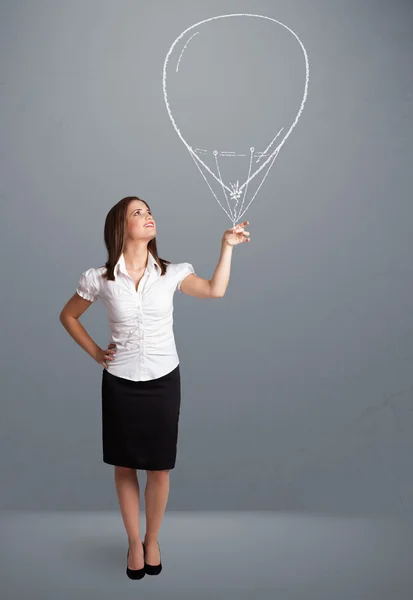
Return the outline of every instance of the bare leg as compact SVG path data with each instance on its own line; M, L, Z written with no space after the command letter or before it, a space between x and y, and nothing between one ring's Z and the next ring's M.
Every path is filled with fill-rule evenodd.
M158 545L158 536L168 499L170 484L169 470L157 471L153 471L147 470L147 482L145 490L146 524L146 532L144 541L145 545L146 558L146 562L151 565L157 565L160 561L160 557Z
M128 536L129 552L128 565L130 569L141 569L144 565L144 559L140 533L140 522L139 518L140 502L140 497L139 484L136 469L124 467L115 466L114 471L116 489L122 517L125 528Z

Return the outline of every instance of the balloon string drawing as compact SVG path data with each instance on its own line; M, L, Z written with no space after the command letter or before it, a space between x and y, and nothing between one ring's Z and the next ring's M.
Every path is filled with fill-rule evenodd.
M307 52L301 40L294 31L276 19L262 15L238 13L217 16L201 21L187 28L175 40L167 53L163 68L163 94L169 117L176 132L186 148L211 192L234 226L243 216L259 192L281 149L295 127L303 111L307 97L309 78L309 64ZM206 65L207 75L200 77L198 88L199 94L198 105L204 101L207 108L214 92L213 78L219 70L221 61L211 58L211 49L217 48L221 34L223 51L228 56L232 50L231 60L237 60L238 56L235 49L231 47L231 35L238 45L243 41L251 44L251 35L240 36L235 30L239 23L249 28L245 31L250 32L252 20L257 24L257 19L266 23L268 38L274 38L282 30L284 37L279 43L284 44L293 36L294 49L298 41L301 65L304 56L304 86L301 102L289 128L282 126L275 135L269 136L262 146L265 150L256 151L254 140L250 137L242 142L243 148L237 142L237 147L227 148L233 142L230 140L225 150L217 150L218 140L202 144L202 139L194 140L194 145L186 140L171 110L170 88L184 81L185 74L182 70L182 64L187 70L188 83L175 94L177 99L173 102L174 110L182 108L183 116L191 112L189 102L185 96L185 90L188 97L197 93L197 84L198 62L203 60L202 64ZM229 181L222 172L228 166L233 169L234 161L243 160L242 166L236 171L235 180ZM227 111L234 107L234 93L219 98L220 106L224 106ZM216 86L223 95L222 89L226 83L226 73L218 80ZM281 55L280 62L291 50L282 52L278 50L270 57L272 61ZM210 124L214 122L211 118L205 120L203 133L210 134ZM223 23L227 19L226 23L230 23L230 28L223 31L216 29L218 23ZM238 69L238 79L242 80L241 65ZM206 38L210 46L201 46ZM220 202L219 196L225 201L226 207ZM266 125L264 138L270 128ZM287 99L286 103L291 107L292 103ZM249 189L252 197L248 198ZM191 55L195 56L191 63Z

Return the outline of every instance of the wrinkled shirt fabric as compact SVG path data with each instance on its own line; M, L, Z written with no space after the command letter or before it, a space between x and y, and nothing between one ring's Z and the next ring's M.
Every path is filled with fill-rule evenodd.
M181 293L180 286L184 278L195 271L191 263L168 263L166 274L161 276L161 269L149 251L147 266L136 291L134 281L127 271L123 252L114 269L115 281L110 281L100 276L106 271L106 267L90 268L81 274L76 291L82 297L93 302L100 298L107 310L111 335L110 343L116 344L116 352L113 360L109 360L107 370L116 376L135 381L145 381L161 377L172 371L180 363L176 347L173 328L173 299L176 289Z

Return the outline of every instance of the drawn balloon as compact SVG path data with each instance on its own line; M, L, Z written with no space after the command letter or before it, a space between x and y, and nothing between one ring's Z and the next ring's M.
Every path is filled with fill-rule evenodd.
M270 17L252 14L227 14L206 19L189 27L176 38L167 52L163 68L163 94L169 117L178 136L186 148L211 192L234 226L243 216L259 192L282 147L295 127L303 111L307 96L309 80L309 63L306 49L296 33L286 25Z

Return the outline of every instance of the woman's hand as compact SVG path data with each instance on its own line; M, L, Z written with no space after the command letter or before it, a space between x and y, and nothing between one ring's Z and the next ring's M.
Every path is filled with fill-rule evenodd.
M107 369L109 360L113 360L113 356L116 352L116 344L112 343L111 342L106 350L104 350L100 348L96 357L95 358L96 362L101 365L106 369Z
M249 224L249 221L244 221L233 228L227 229L224 233L222 242L230 246L234 246L244 242L249 242L251 241L249 237L250 233L248 231L244 231L244 227Z

